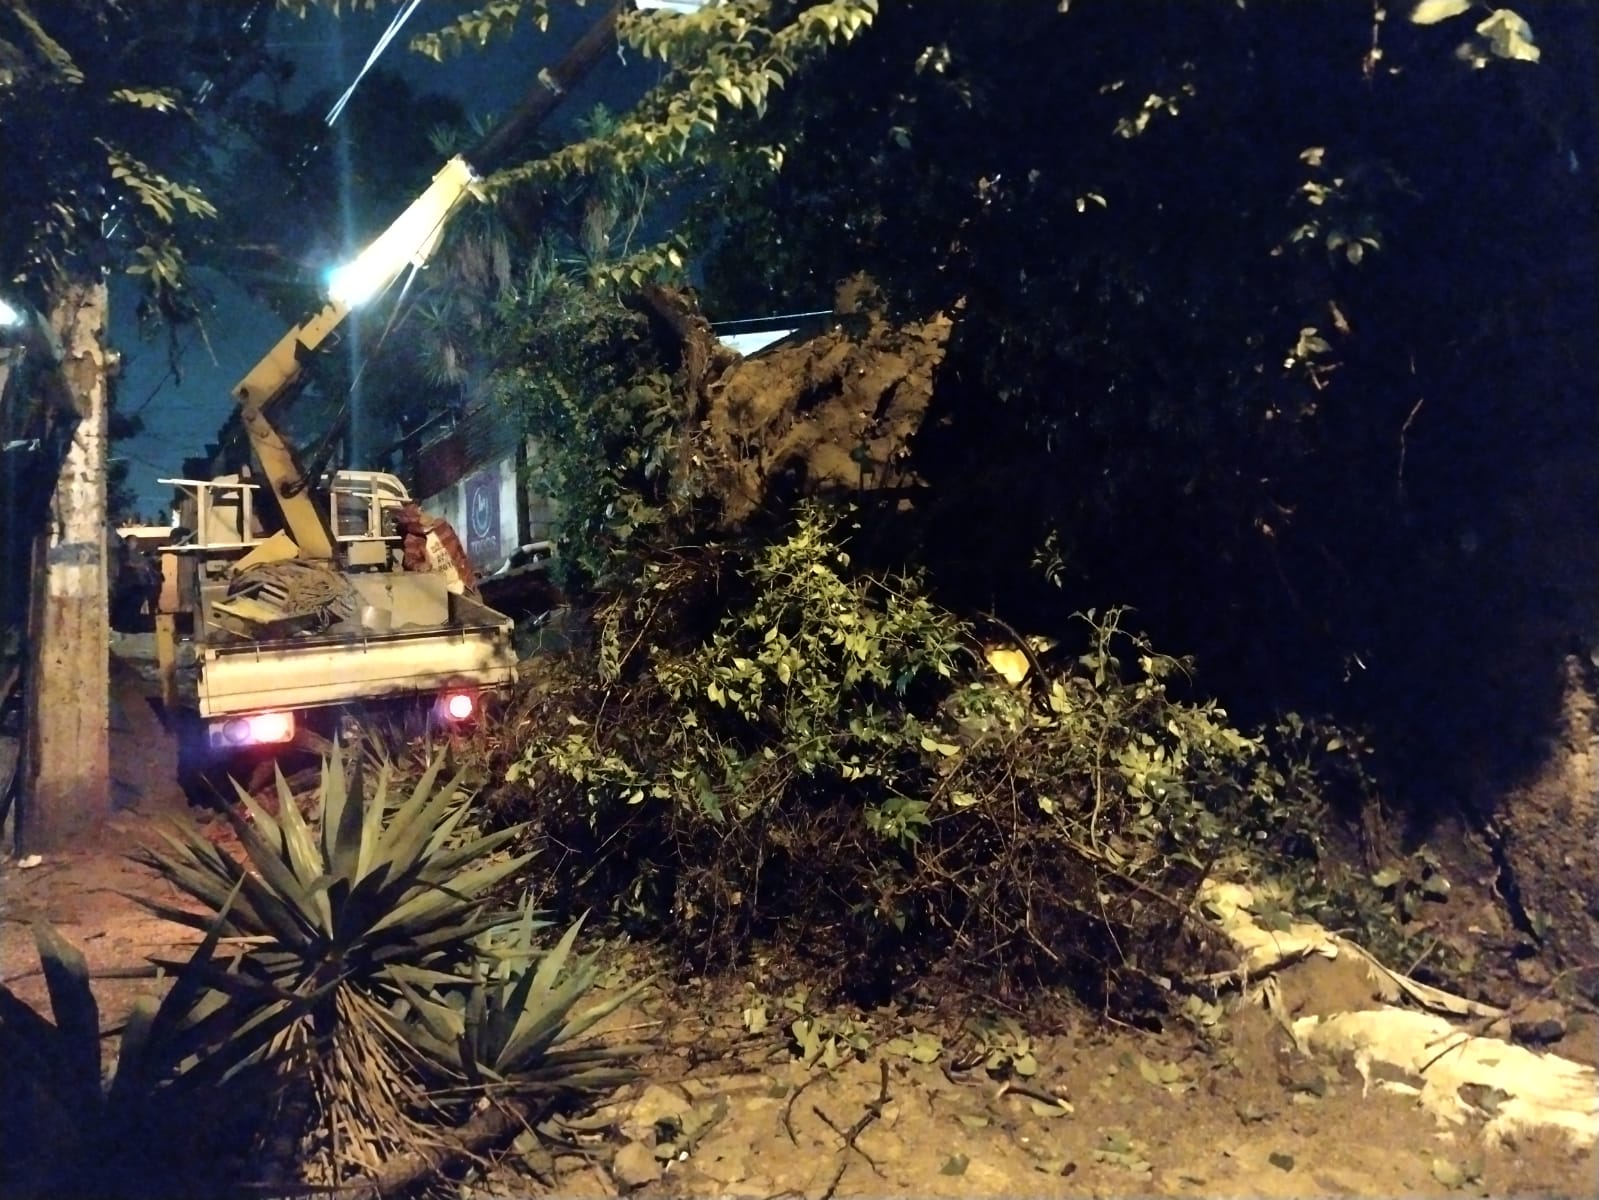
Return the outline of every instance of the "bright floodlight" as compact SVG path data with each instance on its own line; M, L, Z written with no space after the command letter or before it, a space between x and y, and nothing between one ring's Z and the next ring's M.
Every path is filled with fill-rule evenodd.
M451 160L436 176L428 189L351 262L332 271L327 278L330 299L353 309L378 294L397 277L409 262L421 267L436 247L447 217L467 193L475 178L470 166L460 156Z
M330 299L351 308L357 307L369 300L388 280L389 276L380 276L359 258L327 273L327 291Z
M13 306L2 297L0 297L0 328L11 328L21 326L24 320L22 312Z

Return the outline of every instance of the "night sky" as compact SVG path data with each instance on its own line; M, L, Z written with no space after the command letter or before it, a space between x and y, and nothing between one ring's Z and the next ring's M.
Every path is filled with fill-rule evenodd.
M202 337L191 330L180 333L182 382L168 372L167 339L140 340L134 322L135 289L129 280L113 279L113 337L125 360L119 394L122 411L139 414L146 427L141 435L116 444L112 453L130 461L129 483L143 516L162 517L172 491L156 480L180 474L183 459L202 453L231 411L230 389L286 330L282 320L215 272L196 270L194 283L211 303ZM540 34L529 25L515 38L441 65L408 50L406 36L442 25L454 5L425 4L377 62L377 67L402 73L416 87L454 97L470 115L494 116L516 103L543 65L553 62L598 16L596 6L556 8L548 34ZM276 12L267 45L296 63L295 79L284 100L293 107L319 91L339 93L354 79L393 16L393 9L346 14L340 19L318 14L300 22L287 13ZM651 82L640 73L659 71L659 66L611 58L558 112L551 125L558 130L600 101L621 108L628 94ZM392 204L397 215L412 198L395 196ZM227 209L228 196L211 196L219 208ZM339 197L328 196L325 205L335 207Z

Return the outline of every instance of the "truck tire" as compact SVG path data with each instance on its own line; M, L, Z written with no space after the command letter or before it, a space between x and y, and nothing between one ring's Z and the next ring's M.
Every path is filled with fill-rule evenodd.
M216 770L207 742L205 724L193 711L179 711L174 716L173 725L177 740L178 783L191 807L215 810L225 807L233 793L226 772Z

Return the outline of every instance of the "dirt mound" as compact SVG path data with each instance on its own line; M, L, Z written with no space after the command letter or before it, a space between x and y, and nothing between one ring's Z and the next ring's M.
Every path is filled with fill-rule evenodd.
M981 1039L1010 1025L964 1026L914 1012L812 1013L796 997L762 996L753 984L729 980L656 989L606 1021L615 1036L656 1038L660 1046L641 1081L573 1128L570 1147L524 1138L487 1176L470 1179L462 1195L528 1195L534 1170L560 1195L779 1195L830 1197L898 1195L1448 1195L1462 1192L1583 1194L1592 1187L1593 1153L1575 1154L1556 1139L1528 1138L1513 1149L1486 1147L1478 1126L1442 1127L1411 1100L1365 1082L1354 1067L1298 1054L1280 1024L1257 1007L1198 1006L1187 1024L1155 1037L1018 1012L1014 1028L1054 1028L1006 1048L1008 1064L1029 1057L1026 1076L993 1072ZM125 893L173 901L166 884L107 845L24 872L0 863L0 979L28 1003L46 1003L27 922L42 915L84 950L95 973L128 969L194 935L142 912ZM136 997L158 982L100 977L95 984L105 1027L118 1025ZM792 1025L845 1046L834 1065L804 1057ZM1306 994L1309 1010L1325 1005L1303 963L1284 975L1285 992ZM147 832L141 817L116 822L122 850ZM617 978L636 978L646 966L630 958Z
M1353 1067L1301 1055L1266 1012L1250 1006L1216 1018L1202 1034L1184 1028L1153 1037L1073 1025L1029 1041L1036 1071L1024 1079L990 1073L967 1032L923 1023L909 1055L906 1036L888 1036L914 1017L884 1013L800 1018L866 1044L832 1066L800 1060L783 1021L758 1034L747 1029L751 992L709 983L662 994L615 1020L632 1028L658 1025L665 1047L640 1082L602 1112L615 1122L608 1151L625 1139L606 1171L584 1154L557 1154L536 1164L562 1195L785 1195L789 1196L1146 1195L1194 1196L1447 1195L1469 1184L1480 1192L1569 1192L1591 1177L1592 1154L1574 1152L1555 1138L1530 1138L1514 1150L1485 1146L1474 1128L1443 1128L1409 1098L1368 1086ZM513 1156L492 1173L479 1194L516 1195L522 1163Z
M1501 805L1500 831L1505 881L1526 923L1560 967L1590 966L1578 982L1590 994L1599 994L1599 967L1594 964L1599 940L1599 738L1599 704L1580 664L1574 658L1567 660L1565 689L1558 730L1546 747L1540 765Z

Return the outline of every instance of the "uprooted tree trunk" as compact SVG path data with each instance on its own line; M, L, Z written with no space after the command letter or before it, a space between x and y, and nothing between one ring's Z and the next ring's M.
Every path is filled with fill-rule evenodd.
M737 528L771 502L824 493L843 494L913 487L920 483L910 465L912 446L931 402L935 373L943 358L952 322L942 314L922 323L894 326L869 302L870 284L859 279L841 289L836 327L814 338L743 360L719 343L709 325L681 294L658 287L646 288L641 302L675 361L678 386L691 403L690 452L681 456L680 470L694 472L719 504L722 528Z

